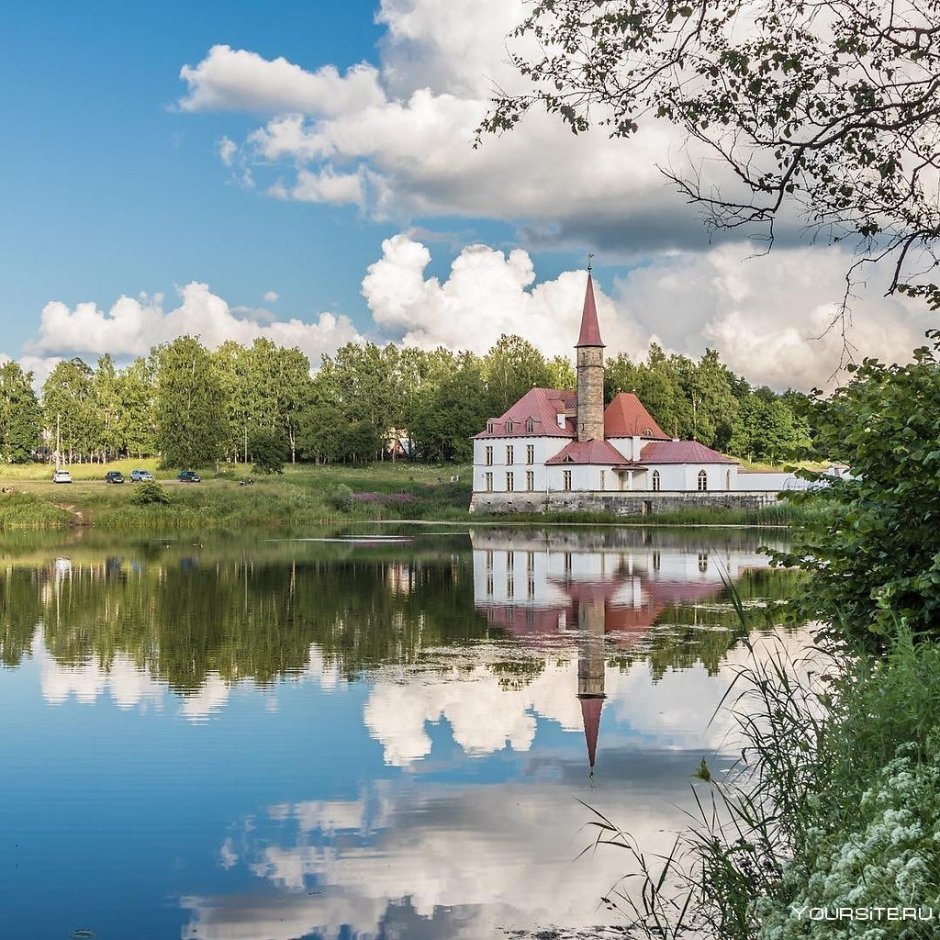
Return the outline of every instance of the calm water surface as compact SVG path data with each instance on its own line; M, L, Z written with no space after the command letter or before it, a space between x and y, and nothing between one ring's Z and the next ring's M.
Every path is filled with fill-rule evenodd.
M734 530L492 529L436 532L425 527L374 540L366 530L306 540L155 538L109 539L91 532L63 544L38 538L0 543L0 754L0 895L4 936L23 938L282 940L289 938L486 938L555 927L570 935L622 921L599 901L624 870L625 859L613 849L577 857L591 842L585 800L629 830L647 850L664 846L689 802L689 777L705 753L718 765L730 750L727 719L708 721L744 654L722 577L727 571L747 602L784 597L788 576L770 571L758 545L780 543L776 535Z

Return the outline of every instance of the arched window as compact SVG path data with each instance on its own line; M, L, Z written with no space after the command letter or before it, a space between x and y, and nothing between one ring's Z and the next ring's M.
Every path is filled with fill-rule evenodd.
M698 491L703 492L708 490L708 479L706 470L704 469L699 471L697 479L697 485Z
M659 492L661 488L661 478L659 470L654 470L652 473L651 483L653 492Z

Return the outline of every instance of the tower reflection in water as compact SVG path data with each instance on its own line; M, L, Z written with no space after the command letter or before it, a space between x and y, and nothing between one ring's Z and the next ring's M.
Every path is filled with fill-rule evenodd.
M700 604L718 597L726 579L736 580L746 568L766 568L768 559L755 550L714 552L705 547L690 551L690 544L670 544L668 538L639 529L584 532L514 530L493 528L472 530L475 606L490 622L533 648L576 647L578 658L578 687L590 772L593 779L599 729L605 694L605 671L607 656L622 652L643 640L655 625L669 621L668 612L679 606Z

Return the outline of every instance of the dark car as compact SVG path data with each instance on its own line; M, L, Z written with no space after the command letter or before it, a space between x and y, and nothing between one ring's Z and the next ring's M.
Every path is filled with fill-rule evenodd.
M182 470L178 476L178 481L181 483L201 483L201 478L195 471L189 470Z
M107 483L114 484L124 484L125 479L122 473L118 471L111 471L106 474L105 479Z

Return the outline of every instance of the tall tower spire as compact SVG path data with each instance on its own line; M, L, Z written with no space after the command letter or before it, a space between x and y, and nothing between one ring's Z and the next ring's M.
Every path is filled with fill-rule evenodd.
M576 347L577 363L577 428L579 441L600 440L604 439L603 414L603 397L604 369L603 354L604 344L600 336L590 264L587 283L579 337Z
M601 713L605 696L605 638L606 604L602 596L586 596L578 600L579 651L578 658L578 697L580 701L590 769L590 777L593 782L597 742Z

